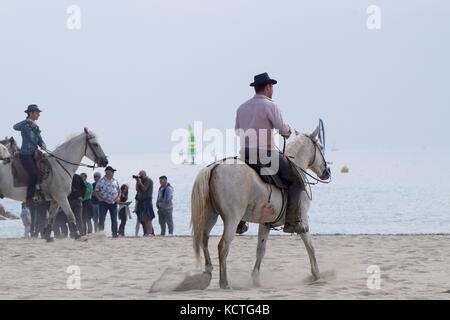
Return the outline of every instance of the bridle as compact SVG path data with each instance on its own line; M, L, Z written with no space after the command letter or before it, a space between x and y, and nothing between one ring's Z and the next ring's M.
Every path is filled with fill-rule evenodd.
M305 190L309 198L312 202L313 197L312 196L312 192L311 185L316 185L320 183L328 184L332 182L331 174L329 180L323 180L315 177L310 174L304 169L299 166L293 161L294 157L292 156L286 156L286 157L298 174L302 179L305 185L309 187L309 193ZM317 158L317 151L318 149L324 163L328 164L320 147L316 141L308 135L304 134L312 143L314 147L314 155L313 160L309 163L308 168L312 166L315 162ZM308 177L316 181L314 182L309 182Z
M94 171L96 167L96 164L98 164L99 157L96 150L92 145L91 140L95 138L95 137L90 135L86 133L86 140L84 156L85 155L87 154L88 145L94 156L94 164L93 166L85 165L89 168L92 168Z
M72 176L67 169L63 166L62 162L72 165L82 167L86 167L95 170L97 167L99 157L95 149L92 145L90 140L94 139L95 137L86 133L84 157L87 153L88 147L89 147L94 155L95 158L94 165L90 165L82 163L82 162L78 163L74 163L63 159L57 156L52 152L45 150L46 153L51 157L55 158L56 162L60 165L69 176L72 180Z

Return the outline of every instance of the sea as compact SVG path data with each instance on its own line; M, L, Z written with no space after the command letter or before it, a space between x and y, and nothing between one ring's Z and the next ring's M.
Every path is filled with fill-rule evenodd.
M442 150L417 147L413 149L402 150L398 149L383 149L331 150L326 153L327 161L332 162L332 182L328 184L319 184L311 187L313 199L309 213L311 232L317 234L409 234L450 233L450 171L446 163L449 154L444 154ZM135 186L132 176L145 169L154 182L154 203L157 196L160 176L166 175L174 189L174 213L175 235L190 235L190 200L193 183L197 174L207 163L193 165L189 164L174 164L169 155L163 154L135 155L110 155L110 164L117 169L116 178L121 184L129 184L130 190L134 190ZM23 238L23 226L21 220L0 221L0 238ZM20 202L4 199L0 203L9 211L20 214ZM132 220L127 221L126 236L135 236L136 217L133 213ZM218 235L222 233L223 225L220 219L211 234ZM253 235L257 234L258 226L252 223L248 234ZM153 222L156 234L160 231L157 217ZM110 236L110 218L108 215L105 228ZM86 172L91 180L93 175L92 169L78 171ZM343 167L348 168L348 173L340 173ZM134 199L133 192L129 198ZM273 231L276 235L281 232Z

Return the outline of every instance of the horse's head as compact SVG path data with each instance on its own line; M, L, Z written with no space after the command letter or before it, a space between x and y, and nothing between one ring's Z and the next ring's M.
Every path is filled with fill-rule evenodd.
M13 136L8 140L9 142L7 146L8 149L12 156L13 155L20 150Z
M98 141L97 136L86 128L84 130L86 137L86 143L85 156L101 167L106 167L108 164L108 160L101 146Z
M308 168L314 172L321 180L326 180L330 178L331 174L331 170L328 166L324 156L324 148L320 141L318 136L319 134L319 127L317 127L315 131L310 134L304 136L308 137L312 146L312 151L310 160ZM296 131L296 136L301 134Z
M0 141L0 144L4 146L6 148L10 155L13 155L20 150L14 138L12 137L10 138L5 138L5 139Z

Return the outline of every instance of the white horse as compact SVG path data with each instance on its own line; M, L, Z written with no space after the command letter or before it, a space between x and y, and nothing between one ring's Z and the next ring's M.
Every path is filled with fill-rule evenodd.
M4 161L6 162L11 160L11 156L14 155L15 152L19 151L19 150L15 141L14 138L5 138L5 140L1 140L0 143L0 161Z
M48 224L44 232L46 240L52 242L51 233L57 212L59 207L64 211L67 216L69 223L75 234L75 238L79 238L79 233L76 227L74 214L70 206L67 198L71 191L72 177L78 169L81 163L82 158L85 156L101 167L105 167L108 163L107 158L102 149L95 135L85 127L84 132L68 140L55 149L48 158L51 168L49 176L41 183L42 192L45 196L45 200L50 201L50 215ZM0 164L0 190L5 197L18 201L25 202L27 187L14 188L14 180L11 168L11 164Z
M227 278L226 261L231 243L235 235L236 229L241 220L260 224L259 231L257 253L257 259L253 273L254 286L260 286L260 266L265 253L267 241L271 227L284 225L284 218L274 224L282 209L283 203L281 191L264 183L257 173L242 161L230 159L216 166L211 166L202 170L195 181L192 193L192 219L193 239L195 252L198 263L200 258L200 249L203 249L205 261L205 273L211 281L213 267L208 248L209 235L220 214L224 224L223 236L219 244L220 274L220 288L225 289L230 288ZM295 139L289 143L286 149L286 154L300 171L312 170L320 179L325 180L330 177L330 172L323 155L323 148L318 140L318 128L310 135L296 133ZM310 258L312 274L315 280L319 280L320 275L308 223L308 213L310 201L305 190L301 195L301 225L304 232L301 236L305 245Z

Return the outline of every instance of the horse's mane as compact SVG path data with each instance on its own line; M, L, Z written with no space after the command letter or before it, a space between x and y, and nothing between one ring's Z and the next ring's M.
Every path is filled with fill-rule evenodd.
M74 133L67 135L64 141L60 143L55 147L55 151L57 150L67 143L76 138L80 136L85 134L84 130L82 133ZM90 131L89 130L89 134L97 138L97 136L94 132Z
M296 151L295 152L303 148L303 147L308 139L304 139L310 135L299 133L287 146L286 152L292 151Z

